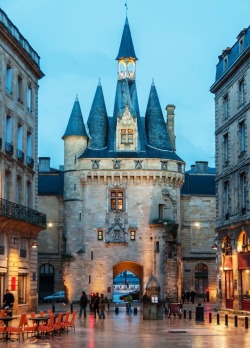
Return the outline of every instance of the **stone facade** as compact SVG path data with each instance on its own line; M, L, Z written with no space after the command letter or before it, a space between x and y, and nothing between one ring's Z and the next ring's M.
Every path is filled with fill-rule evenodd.
M250 231L249 220L250 216L249 199L249 187L250 173L249 169L250 147L249 131L250 123L250 86L249 82L250 74L249 64L250 60L249 50L250 46L250 29L246 28L238 35L236 43L231 48L227 47L219 57L219 62L216 68L216 80L211 89L215 96L216 151L217 180L216 185L217 190L216 203L217 214L216 219L216 238L218 262L217 287L218 291L218 301L221 307L250 310L250 257Z
M39 262L40 284L43 280L42 269L53 270L54 276L60 273L61 277L53 278L53 291L65 289L69 300L77 300L83 288L86 293L99 292L112 299L114 278L123 271L132 271L140 280L141 295L146 289L149 295L159 295L160 300L170 296L173 301L180 300L181 290L184 284L186 288L196 287L197 264L207 266L207 285L212 297L216 297L214 275L215 254L211 248L213 242L215 214L214 193L209 193L204 189L211 184L205 181L202 192L181 192L185 175L185 163L176 155L175 129L174 131L175 106L170 104L166 107L167 115L163 117L155 86L151 86L145 117L140 117L135 81L136 57L134 51L127 18L117 59L118 65L118 77L113 116L108 118L101 85L98 85L87 123L88 129L85 128L78 98L75 101L63 139L64 143L64 165L62 171L57 171L48 166L39 172L39 199L40 209L46 213L52 229L41 233L39 239ZM55 178L60 179L62 173L64 179L60 190L55 190ZM196 222L200 223L199 230L194 227ZM186 274L185 269L190 269L191 273Z
M4 12L0 8L0 204L0 284L0 298L2 302L4 290L9 288L15 296L14 313L25 310L35 310L37 305L37 250L34 243L40 231L46 227L46 216L36 211L37 205L37 177L36 173L37 151L38 103L38 80L44 76L39 66L39 57Z

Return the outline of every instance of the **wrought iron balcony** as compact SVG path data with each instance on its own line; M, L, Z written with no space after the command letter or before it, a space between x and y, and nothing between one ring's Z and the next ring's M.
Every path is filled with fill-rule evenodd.
M19 149L17 149L17 159L23 162L24 160L24 153Z
M13 145L7 142L5 142L5 152L12 155L13 153Z
M28 156L26 156L26 160L27 164L30 168L33 168L34 164L34 159L32 157Z
M32 224L37 226L46 228L46 215L37 211L22 205L14 203L4 199L0 198L0 216L2 216L16 220L24 221L24 222Z

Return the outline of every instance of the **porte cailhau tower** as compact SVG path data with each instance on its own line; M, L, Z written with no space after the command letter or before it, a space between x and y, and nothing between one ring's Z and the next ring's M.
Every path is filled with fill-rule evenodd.
M136 67L137 61L127 17L126 18L118 54L116 58L118 66L117 84L114 105L113 116L108 116L101 83L98 84L86 125L84 123L78 98L76 98L64 135L64 241L63 274L64 284L70 300L80 297L78 292L83 289L88 292L97 291L110 297L113 290L113 278L122 271L129 270L140 278L142 293L146 288L150 294L157 293L164 299L168 292L175 296L181 291L181 258L178 243L180 212L180 190L184 181L185 163L176 153L174 126L174 105L167 105L165 117L162 111L154 82L151 86L145 116L140 114L136 85Z

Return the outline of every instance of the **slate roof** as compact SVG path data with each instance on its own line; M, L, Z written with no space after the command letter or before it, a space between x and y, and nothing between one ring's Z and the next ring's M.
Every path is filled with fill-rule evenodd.
M126 18L123 32L119 50L116 60L118 60L122 58L133 58L137 60L138 60L135 54L133 43L132 39L129 25L128 20L128 18Z
M58 171L57 173L55 172L43 174L44 173L39 173L38 178L38 195L63 195L64 176L63 172Z
M157 92L154 83L152 83L149 96L146 112L145 119L146 132L148 144L158 149L167 150L172 150L172 148L169 137L167 132L166 123L165 123Z
M211 86L210 90L214 93L214 88L216 88L216 86L223 77L229 73L237 63L247 52L250 53L250 25L248 28L244 28L240 33L237 38L238 39L235 44L231 47L227 47L218 58L219 58L219 61L216 67L216 74L215 83ZM225 64L224 60L226 56L227 58L227 66L225 69ZM244 38L243 39L240 44L240 38ZM240 47L241 44L241 49Z
M189 171L185 173L185 180L184 184L181 189L181 195L198 195L211 196L215 196L215 173L214 171L214 175L209 174L199 173L195 174Z
M100 83L97 87L94 99L92 105L87 123L90 136L90 147L94 149L101 149L107 146L108 132L108 117L105 104L102 87Z
M156 89L154 84L151 86L146 113L145 117L141 117L140 113L137 93L136 82L134 76L117 80L117 85L114 106L113 117L108 117L107 115L102 88L100 84L97 88L87 123L89 131L90 139L87 147L79 158L156 158L174 160L184 162L172 149L166 125L158 97ZM116 151L116 134L117 118L122 117L127 106L133 118L137 121L138 137L138 142L137 151ZM117 60L123 57L131 57L136 58L127 17L126 19ZM82 121L79 102L77 101L76 107L78 111L73 110L64 137L68 135L81 135L83 128L81 123L81 129L77 131L77 124L79 126Z
M77 96L76 99L74 103L70 118L69 119L67 127L65 132L62 138L64 139L64 137L69 136L86 136L87 138L87 135L85 127L83 120L82 114L79 102Z

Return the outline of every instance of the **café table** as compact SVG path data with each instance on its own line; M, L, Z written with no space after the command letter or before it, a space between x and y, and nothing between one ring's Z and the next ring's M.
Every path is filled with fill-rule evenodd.
M41 322L45 322L43 323L47 324L50 317L49 315L45 315L43 316L29 317L28 319L36 323L37 327L39 326ZM41 337L38 331L37 332L35 336L36 338L40 338Z
M3 316L5 317L0 317L0 321L4 322L4 324L6 325L6 329L8 327L10 322L13 320L18 319L18 317L12 316ZM6 330L6 334L5 338L6 342L8 340L10 340L8 332Z

